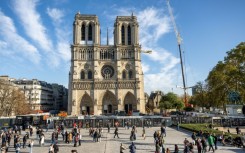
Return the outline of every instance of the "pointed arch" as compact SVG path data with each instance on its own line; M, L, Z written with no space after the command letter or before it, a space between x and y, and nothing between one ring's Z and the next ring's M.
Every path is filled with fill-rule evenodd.
M121 30L121 37L122 45L125 45L125 27L126 26L122 25Z
M127 71L123 70L122 75L122 79L126 79L126 72Z
M111 91L107 90L104 95L102 99L102 113L105 114L112 114L116 111L114 110L118 110L117 98L116 97Z
M88 26L88 41L92 41L93 36L92 35L93 32L92 31L93 27L92 29L92 25L91 22Z
M128 26L127 33L128 31L127 35L128 41L128 45L131 45L131 26L129 24Z
M127 93L124 98L124 109L127 114L133 111L136 111L137 109L137 103L136 98L131 92L127 92Z
M80 105L78 106L81 106L77 108L79 108L77 114L81 114L86 115L88 114L89 115L94 113L93 101L91 97L86 93L82 96L80 103Z
M93 74L91 70L89 71L88 72L88 79L93 79Z
M133 71L131 70L129 70L128 74L128 78L131 79L133 78Z
M85 72L82 70L80 74L80 79L85 79Z
M81 27L81 40L84 41L85 41L85 24L83 23Z

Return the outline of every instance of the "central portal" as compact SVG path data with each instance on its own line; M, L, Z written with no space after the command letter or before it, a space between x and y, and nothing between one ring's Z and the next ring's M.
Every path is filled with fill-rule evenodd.
M108 91L107 91L104 96L102 102L103 110L103 114L114 114L116 109L117 111L118 109L117 101L116 97L112 92Z

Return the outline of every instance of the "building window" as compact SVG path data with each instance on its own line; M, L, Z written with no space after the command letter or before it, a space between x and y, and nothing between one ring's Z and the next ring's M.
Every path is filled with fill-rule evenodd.
M113 77L114 73L114 68L112 66L108 65L104 65L101 70L101 75L102 75L104 79L109 79Z
M129 79L132 79L133 77L133 73L130 69L129 74Z
M85 25L83 23L81 30L81 40L84 41L85 41Z
M126 72L124 70L122 73L122 78L125 79L126 79Z
M92 79L93 75L92 77L92 71L88 71L88 79Z
M93 25L89 24L88 31L88 41L92 41L92 26Z
M131 28L132 27L128 26L128 45L131 45Z
M125 29L123 25L121 28L121 33L122 45L125 45Z
M84 71L81 71L81 79L85 79L85 75Z

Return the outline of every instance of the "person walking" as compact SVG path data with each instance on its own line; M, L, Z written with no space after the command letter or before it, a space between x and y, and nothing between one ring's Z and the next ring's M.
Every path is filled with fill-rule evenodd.
M190 153L194 153L194 144L192 143L189 144L189 149Z
M72 141L72 134L73 133L69 132L68 137L68 143L71 143Z
M177 122L177 129L179 132L179 122Z
M7 136L8 147L9 145L10 147L10 141L11 143L12 135L10 131Z
M212 147L213 152L215 152L213 145L214 147L214 140L213 136L209 134L208 137L209 151L210 151Z
M168 147L166 150L166 153L170 153L170 149Z
M82 134L80 133L78 133L79 139L79 146L81 146L82 136Z
M110 134L110 123L107 123L108 134L109 132Z
M124 153L125 148L122 144L121 142L120 149L120 153Z
M54 153L53 145L52 143L49 147L49 153Z
M74 137L74 147L77 147L77 144L79 140L79 135L77 133Z
M202 149L202 144L200 138L198 138L196 142L198 153L201 153Z
M196 134L197 133L193 132L191 138L192 136L193 144L194 146L196 143Z
M202 137L201 143L202 145L202 153L206 153L207 149L207 143L205 137Z
M177 144L175 144L175 146L174 153L179 153L179 149Z
M160 146L158 141L157 141L155 146L156 148L154 149L156 149L155 153L160 153Z
M41 134L40 141L40 146L43 146L44 145L44 141L45 137L44 134Z
M116 135L119 139L118 132L118 127L116 126L114 133L114 139L115 137Z
M28 143L29 153L32 153L34 142L33 140L30 140L29 145Z
M68 137L69 135L67 131L65 133L65 143L68 143Z
M16 153L20 153L20 150L21 146L19 142L16 143L15 151L16 149Z
M58 153L59 151L59 147L57 143L57 142L53 145L54 149L54 153Z
M136 147L133 141L132 143L129 147L130 151L130 153L136 153Z
M142 136L144 139L145 141L145 128L143 126L142 135Z
M215 150L219 149L217 147L217 145L218 138L215 133L212 134L214 135L212 135L214 139L214 142Z
M161 126L161 136L162 134L165 138L166 136L166 130L164 126Z
M165 148L163 144L162 145L162 153L165 153Z

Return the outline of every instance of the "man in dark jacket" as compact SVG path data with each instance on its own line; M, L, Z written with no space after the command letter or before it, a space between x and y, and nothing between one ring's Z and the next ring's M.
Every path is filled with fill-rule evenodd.
M109 134L110 132L110 123L107 124L108 132Z
M136 147L133 142L132 143L129 147L130 151L130 153L136 153Z
M119 139L118 132L118 128L117 125L114 133L114 139L115 137L116 135Z
M26 148L27 135L26 134L23 138L23 148Z

